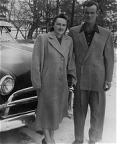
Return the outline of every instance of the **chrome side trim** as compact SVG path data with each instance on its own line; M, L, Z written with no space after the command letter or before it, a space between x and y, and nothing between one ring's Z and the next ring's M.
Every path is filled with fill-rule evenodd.
M8 115L10 107L20 104L28 103L34 101L38 100L37 99L37 96L33 96L31 97L18 100L13 101L14 98L26 93L33 91L35 89L32 87L28 87L30 88L26 88L13 93L9 98L7 102L4 104L0 105L0 110L1 110L5 109L4 113L4 117L8 117Z
M1 120L0 123L1 127L0 125L0 132L6 131L17 128L28 125L29 124L30 124L35 121L35 112L31 112L31 113L26 114L11 118Z
M10 102L14 99L13 98L23 93L23 94L34 90L34 88L32 87L27 87L29 88L25 88L17 91L12 94L9 98L7 102L9 103Z
M27 103L31 101L36 101L37 97L38 96L32 96L34 97L26 98L19 100L12 101L8 103L8 102L4 104L0 105L0 110L7 108L9 108L16 105L21 104Z
M14 115L9 115L9 113L10 107L21 104L22 104L26 103L24 104L32 102L37 101L37 96L35 96L33 97L27 98L19 100L14 101L9 103L7 106L7 107L4 112L4 116L1 116L5 118L13 116ZM22 112L22 114L24 113L26 112ZM28 112L28 111L27 110L27 112ZM18 112L18 114L19 114L19 113Z

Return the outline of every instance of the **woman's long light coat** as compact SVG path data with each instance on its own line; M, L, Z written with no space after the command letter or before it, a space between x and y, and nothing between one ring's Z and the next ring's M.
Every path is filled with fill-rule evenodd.
M60 44L57 39L53 32L49 32L51 33L40 35L38 36L34 45L34 47L32 59L31 78L33 86L37 91L38 97L38 103L36 117L36 129L39 130L40 128L57 129L59 126L59 124L62 120L64 116L65 118L68 114L67 112L68 102L68 96L69 92L67 80L67 74L71 74L72 76L72 82L75 86L76 84L76 71L74 59L73 54L73 44L72 40L69 36L65 35L63 35L61 45Z

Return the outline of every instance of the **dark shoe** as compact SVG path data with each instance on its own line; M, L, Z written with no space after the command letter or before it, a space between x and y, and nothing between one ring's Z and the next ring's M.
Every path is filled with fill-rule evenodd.
M46 140L45 142L45 137L42 141L42 144L47 144Z
M71 144L82 144L83 142L84 141L80 141L76 140Z
M97 142L90 140L89 140L88 144L95 144Z

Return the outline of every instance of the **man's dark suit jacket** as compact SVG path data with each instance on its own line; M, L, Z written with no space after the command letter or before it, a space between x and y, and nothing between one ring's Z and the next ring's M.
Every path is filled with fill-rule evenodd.
M95 32L91 45L88 47L85 36L84 31L80 32L80 30L82 25L79 26L77 26L70 29L69 36L71 36L73 40L74 49L76 66L77 72L77 76L78 80L76 88L77 87L78 87L83 90L102 91L104 90L104 82L107 81L111 82L112 80L113 71L114 61L114 52L112 36L110 31L106 29L99 26L98 25L99 33Z

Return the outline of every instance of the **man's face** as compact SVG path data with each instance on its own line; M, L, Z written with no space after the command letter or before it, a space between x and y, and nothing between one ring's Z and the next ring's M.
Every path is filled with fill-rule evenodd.
M67 26L67 21L65 19L61 18L57 18L57 21L56 19L55 23L53 27L54 27L54 32L55 32L57 36L61 36L65 31Z
M86 23L91 23L89 24L94 23L96 22L97 15L98 17L97 7L95 5L88 7L84 7L84 19Z

